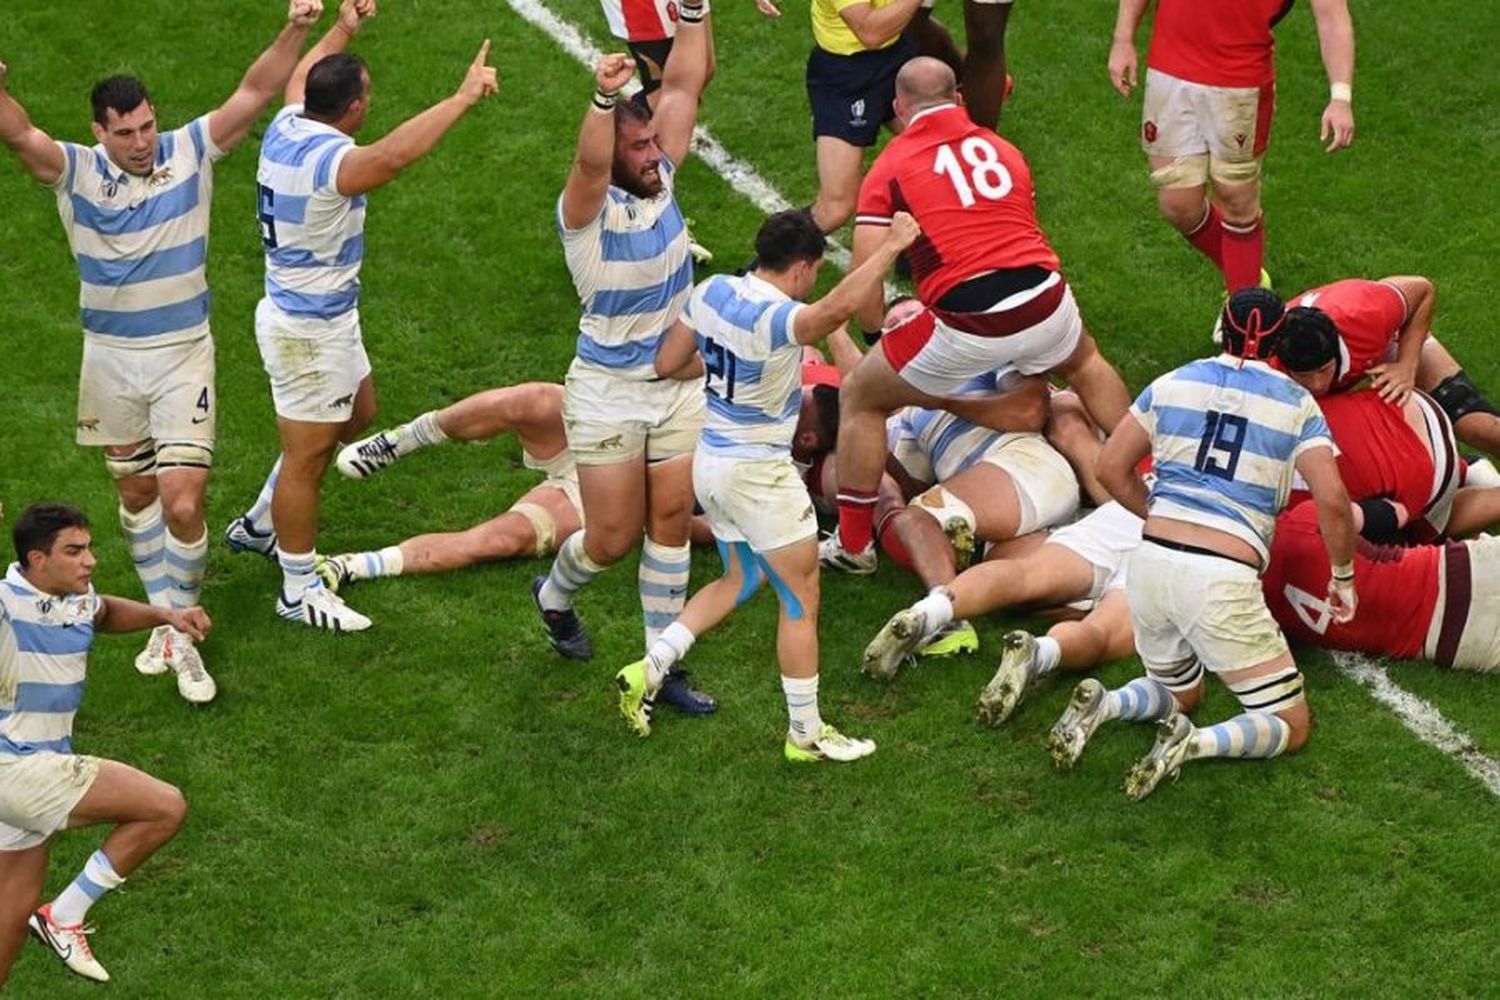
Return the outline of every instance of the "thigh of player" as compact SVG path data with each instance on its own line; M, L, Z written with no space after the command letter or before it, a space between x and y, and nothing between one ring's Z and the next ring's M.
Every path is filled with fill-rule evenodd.
M1195 108L1208 144L1210 176L1216 188L1252 184L1258 181L1260 174L1260 161L1268 145L1274 110L1274 84L1267 84L1261 87L1198 87L1193 96Z
M1009 476L1019 503L1019 521L1014 534L1025 534L1064 523L1076 514L1079 504L1079 484L1071 466L1040 434L1020 434L1001 438L979 465L1001 469Z
M816 536L816 519L810 497L790 458L758 459L723 456L700 450L693 459L693 486L717 538L727 542L745 541L758 553L766 553Z
M1213 674L1230 675L1290 658L1289 645L1266 605L1256 570L1234 561L1213 556L1187 554L1171 584L1184 633L1203 666ZM1155 547L1143 542L1142 549Z
M100 761L90 756L60 753L42 752L22 755L0 755L0 851L23 850L44 843L54 833L68 827L70 815L94 783L99 773Z
M1437 613L1443 616L1443 633L1447 632L1447 617L1466 611L1452 661L1452 668L1485 673L1500 672L1500 537L1482 535L1462 543L1469 556L1468 593L1466 601L1454 601L1450 589L1463 584L1454 580L1450 570L1445 591L1441 596ZM1428 657L1433 657L1442 638L1441 634L1429 641Z
M152 437L151 409L152 387L143 357L151 353L151 349L120 347L91 336L85 336L79 382L76 433L77 444L91 447L133 445L149 441Z
M290 322L280 319L263 301L256 314L257 340L265 370L270 379L274 407L278 418L305 423L345 423L353 417L361 384L371 373L371 366L362 341L357 312L327 323Z
M1204 156L1210 152L1209 135L1200 119L1197 96L1202 86L1149 68L1146 73L1143 100L1141 140L1142 150L1154 161L1168 162L1182 158Z

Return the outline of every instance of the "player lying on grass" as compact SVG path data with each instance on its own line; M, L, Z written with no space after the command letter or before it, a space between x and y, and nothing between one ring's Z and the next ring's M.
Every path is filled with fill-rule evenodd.
M789 761L854 760L874 752L874 742L848 738L821 719L818 707L818 561L816 520L810 498L792 460L791 450L801 398L802 345L821 340L851 316L863 296L878 288L888 266L921 232L909 216L898 213L879 250L817 302L804 305L798 301L813 289L827 243L808 212L790 211L771 216L756 235L757 266L744 276L714 276L696 287L681 318L668 333L655 359L659 374L693 378L700 368L706 375L707 417L694 460L694 489L709 518L724 561L725 576L699 590L650 647L645 658L627 665L617 675L620 710L633 730L643 736L650 734L653 703L663 678L701 636L769 581L780 602L777 649L790 723L783 752Z
M1317 397L1353 388L1367 376L1384 399L1400 403L1415 387L1429 393L1453 423L1459 440L1494 455L1500 455L1500 411L1481 393L1445 347L1430 335L1436 289L1429 279L1419 276L1393 276L1374 281L1346 278L1290 298L1285 327L1278 351L1278 361Z
M1429 542L1444 536L1467 536L1500 521L1500 490L1492 486L1466 485L1468 469L1460 458L1452 425L1434 401L1420 391L1411 392L1401 404L1385 403L1373 389L1325 395L1318 403L1339 453L1337 465L1350 497L1362 510L1362 536L1377 542Z
M449 441L485 441L513 432L520 442L524 466L544 473L545 479L522 494L506 511L467 530L419 535L379 550L340 554L319 561L319 572L326 585L335 591L358 581L406 574L447 572L486 562L551 555L566 538L582 529L583 519L576 467L567 445L562 417L563 387L548 383L530 383L484 391L342 448L335 463L340 472L351 478L366 479L414 451ZM689 691L687 671L670 672L659 699L689 714L709 714L717 708L711 697Z
M1151 751L1128 772L1126 795L1139 801L1190 761L1212 757L1267 758L1302 747L1308 737L1309 719L1301 675L1260 591L1259 576L1267 561L1277 514L1285 505L1295 470L1312 492L1332 569L1327 599L1333 616L1342 622L1354 617L1354 522L1326 425L1310 393L1267 364L1283 319L1280 300L1258 288L1235 292L1224 308L1221 355L1188 363L1152 382L1111 434L1098 460L1098 477L1122 505L1145 520L1141 544L1129 555L1127 589L1136 647L1147 673L1112 693L1092 678L1080 683L1048 741L1059 767L1075 763L1093 732L1106 719L1157 722L1157 739ZM1203 698L1205 669L1219 676L1245 708L1241 714L1211 727L1195 728L1186 716ZM1136 468L1149 453L1155 479L1149 491Z
M862 667L867 674L884 679L894 678L905 662L951 622L1009 609L1026 609L1066 617L1038 639L1019 629L1006 633L999 668L979 697L979 718L994 726L1008 719L1030 684L1057 671L1083 671L1132 653L1133 639L1125 596L1126 556L1140 543L1141 519L1113 501L1075 522L1047 533L1034 533L995 547L990 556L890 619L866 648Z
M75 973L101 983L110 977L91 951L84 922L90 907L175 836L187 813L180 790L123 763L72 752L72 722L84 692L88 653L97 632L136 632L166 624L200 641L212 627L203 609L157 607L95 593L91 581L96 562L88 519L77 509L49 504L28 507L12 530L17 557L0 584L0 888L0 986L4 981L29 929ZM109 823L114 827L77 877L55 899L33 912L44 886L50 837L61 830Z

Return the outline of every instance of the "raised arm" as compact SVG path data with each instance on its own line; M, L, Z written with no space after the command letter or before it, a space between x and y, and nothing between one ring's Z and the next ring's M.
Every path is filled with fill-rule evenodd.
M653 117L661 150L674 165L681 165L689 152L700 100L709 79L712 25L702 0L684 0L680 7L680 19L671 54L663 73L658 101Z
M309 30L322 14L322 0L290 0L287 23L275 40L253 63L234 92L209 118L209 131L213 146L226 153L244 139L251 127L270 103L285 87L296 65Z
M562 196L561 209L563 225L570 230L580 229L595 219L603 208L611 179L615 145L614 105L621 90L634 74L634 62L622 52L602 56L595 68L596 91L580 129L575 156Z
M857 269L877 251L885 237L885 224L864 224L856 222L852 239L852 258L851 269ZM883 286L878 284L866 292L854 315L863 330L873 333L882 329L884 314Z
M0 141L12 150L30 175L43 184L51 185L56 183L66 168L66 153L58 143L32 123L23 107L8 92L8 67L0 61Z
M1406 303L1406 319L1397 333L1396 357L1392 361L1371 367L1372 385L1386 401L1398 405L1403 405L1414 387L1423 346L1429 337L1433 310L1435 306L1435 287L1429 279L1419 276L1391 276L1380 280L1396 288Z
M1150 0L1120 0L1117 15L1117 19L1108 61L1110 79L1116 90L1126 97L1130 96L1137 83L1138 55L1133 38Z
M491 40L485 39L459 88L453 95L405 122L371 145L353 148L340 162L336 183L338 193L347 196L362 194L388 183L407 167L430 152L453 125L473 106L499 90L497 71L487 63Z
M872 294L878 297L885 274L901 252L919 236L921 231L913 216L898 211L874 252L848 273L827 295L797 312L793 324L793 336L799 343L808 344L822 340L849 319Z
M311 67L326 56L345 51L365 21L377 15L377 0L343 0L339 8L337 20L329 30L297 63L286 83L284 104L303 104L306 78Z
M1115 500L1142 519L1147 517L1148 490L1137 469L1138 464L1150 451L1150 437L1134 414L1127 412L1110 435L1098 457L1095 468L1096 478Z
M901 34L921 6L921 0L894 0L894 2L878 8L867 2L854 3L839 9L838 14L866 49L877 49Z
M1321 54L1330 86L1330 99L1322 115L1320 136L1327 144L1325 151L1331 153L1350 145L1354 137L1355 126L1352 110L1352 89L1355 55L1354 31L1346 0L1310 0L1317 29Z

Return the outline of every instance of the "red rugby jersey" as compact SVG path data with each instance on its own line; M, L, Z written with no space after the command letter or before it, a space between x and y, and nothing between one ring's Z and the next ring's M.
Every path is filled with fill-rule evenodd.
M923 233L906 252L920 301L930 306L964 280L992 271L1037 265L1058 272L1061 266L1037 219L1031 170L1018 149L990 130L974 124L961 106L949 105L922 111L903 133L893 138L875 161L860 188L856 224L888 225L896 210L912 214Z
M1204 85L1224 87L1257 87L1274 82L1274 37L1271 29L1289 11L1293 0L1158 0L1147 57L1147 66L1177 78Z
M1345 279L1307 291L1287 301L1288 308L1314 306L1328 315L1338 329L1341 349L1334 386L1335 390L1347 388L1365 376L1371 367L1385 362L1393 347L1396 337L1408 316L1408 307L1405 297L1395 286L1385 282L1360 279Z
M1373 388L1354 392L1330 394L1318 402L1338 450L1337 466L1352 501L1382 497L1402 503L1413 517L1419 516L1433 499L1435 470L1430 446L1405 418L1403 409L1384 402Z
M1432 545L1408 547L1378 546L1359 539L1355 562L1358 603L1354 620L1342 625L1333 622L1325 602L1331 569L1318 527L1315 503L1303 502L1279 515L1268 566L1261 582L1269 610L1290 639L1327 648L1403 658L1420 658L1437 603L1442 546Z

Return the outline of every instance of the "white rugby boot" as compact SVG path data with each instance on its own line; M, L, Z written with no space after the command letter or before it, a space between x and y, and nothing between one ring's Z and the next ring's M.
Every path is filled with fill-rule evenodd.
M192 638L183 632L172 629L167 644L167 663L176 675L179 694L188 702L194 704L206 704L216 698L217 690L215 681L207 671L202 658Z
M989 726L997 726L1006 721L1022 699L1030 682L1038 646L1034 636L1022 630L1013 630L1002 637L1002 654L996 673L980 694L978 701L978 715L980 720Z
M81 925L62 927L53 922L51 916L51 903L35 910L27 922L30 933L41 943L52 950L68 969L85 978L99 982L109 982L109 974L94 956L86 936L92 932L92 928Z
M878 559L873 541L860 553L848 553L843 546L839 535L837 531L821 541L819 545L819 557L822 565L853 575L868 575L877 571Z
M926 614L911 607L894 614L865 649L862 668L866 675L888 681L895 678L905 664L911 661L929 635Z
M1107 691L1103 684L1093 677L1082 681L1075 689L1064 712L1047 736L1046 744L1055 765L1064 771L1073 767L1081 756L1089 739L1104 719L1103 712Z
M343 447L336 458L336 465L341 474L351 479L367 479L396 462L401 456L398 450L398 442L401 435L408 433L405 424L358 440Z
M1124 782L1124 790L1131 801L1141 801L1155 790L1163 779L1170 777L1175 781L1179 775L1181 767L1187 760L1192 745L1193 725L1184 714L1175 711L1168 718L1158 723L1155 742L1151 750L1127 772Z
M144 675L151 676L162 674L168 670L167 649L170 639L171 626L163 624L152 629L145 649L135 657L134 664L138 672Z
M225 529L225 538L231 550L236 553L248 552L260 555L268 559L276 559L277 536L274 531L262 533L255 530L247 517L242 515L234 519Z
M797 743L789 731L784 746L784 755L788 761L796 763L810 763L824 761L849 762L874 754L876 746L873 740L851 738L841 733L833 726L825 722L817 737L806 744Z
M297 600L289 600L284 591L279 591L276 606L277 614L284 619L339 633L368 630L373 623L369 618L355 611L331 590L319 583L304 590Z

